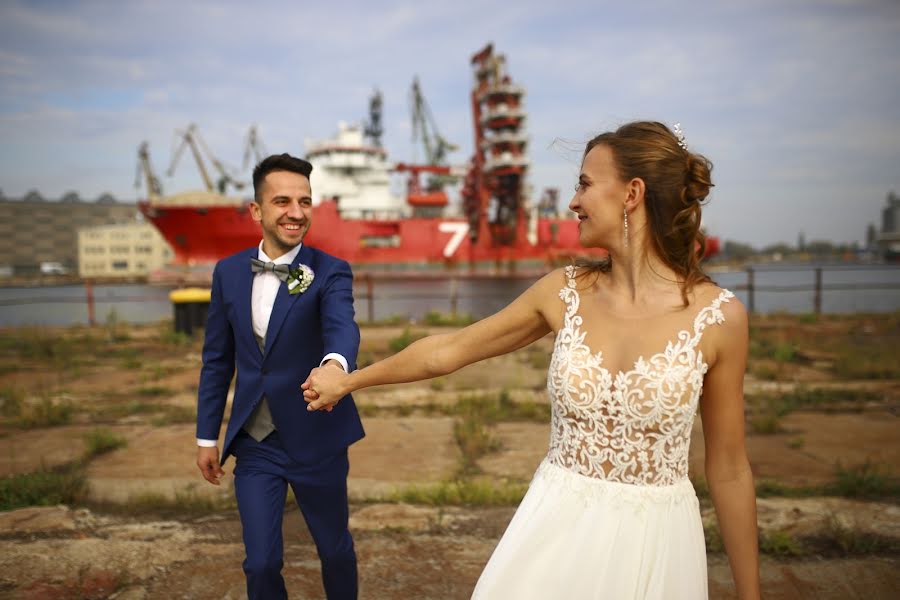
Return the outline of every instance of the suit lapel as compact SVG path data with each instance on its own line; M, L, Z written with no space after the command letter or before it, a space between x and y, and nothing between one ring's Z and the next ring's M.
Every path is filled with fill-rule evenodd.
M266 334L266 342L264 356L268 354L277 337L287 315L293 305L301 294L297 294L291 295L288 291L286 283L282 283L279 287L273 307ZM301 263L309 265L312 253L304 243L291 265L291 269L296 268Z
M254 274L252 272L250 266L250 258L255 257L258 250L254 249L247 252L246 256L239 268L237 288L237 297L235 303L235 308L240 321L239 327L240 333L246 337L251 346L258 349L252 323L252 290Z

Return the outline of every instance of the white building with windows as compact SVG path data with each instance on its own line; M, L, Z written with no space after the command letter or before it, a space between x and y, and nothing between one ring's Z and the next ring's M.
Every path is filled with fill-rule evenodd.
M143 277L172 261L173 253L170 247L154 226L148 223L134 222L134 223L107 225L83 228L78 230L78 254L79 276L83 278L126 278Z

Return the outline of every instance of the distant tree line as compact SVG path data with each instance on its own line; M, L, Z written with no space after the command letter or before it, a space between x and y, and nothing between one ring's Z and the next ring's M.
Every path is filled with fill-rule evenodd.
M749 244L728 240L724 242L719 258L726 260L743 260L779 256L783 258L794 257L826 258L843 256L858 253L860 249L855 243L835 243L823 240L814 240L806 243L801 235L796 246L785 243L779 243L757 248Z

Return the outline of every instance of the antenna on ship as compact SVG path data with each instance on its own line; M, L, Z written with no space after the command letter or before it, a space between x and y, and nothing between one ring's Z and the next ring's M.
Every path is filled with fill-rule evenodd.
M381 138L383 134L382 115L383 98L381 92L376 88L369 101L369 119L364 126L364 133L371 141L374 146L381 148L382 146Z
M215 193L217 186L219 194L224 194L228 185L232 185L237 190L243 189L247 183L235 179L225 168L223 164L212 153L197 131L195 124L191 123L186 130L176 130L176 138L180 138L181 142L174 154L167 173L171 177L185 148L189 146L208 192ZM200 152L201 147L220 175L215 188L210 178Z

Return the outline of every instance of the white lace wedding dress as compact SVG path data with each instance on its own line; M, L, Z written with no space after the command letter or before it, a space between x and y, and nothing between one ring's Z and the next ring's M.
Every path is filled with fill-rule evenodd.
M725 321L720 306L734 296L726 289L693 319L693 330L684 329L659 354L637 360L633 369L614 376L603 365L603 357L586 346L573 266L566 269L567 285L559 293L566 306L564 325L557 335L547 381L552 407L550 451L537 470L528 491L481 576L472 597L479 600L633 599L692 600L707 598L706 554L697 497L687 475L690 435L707 365L697 347L706 326Z

